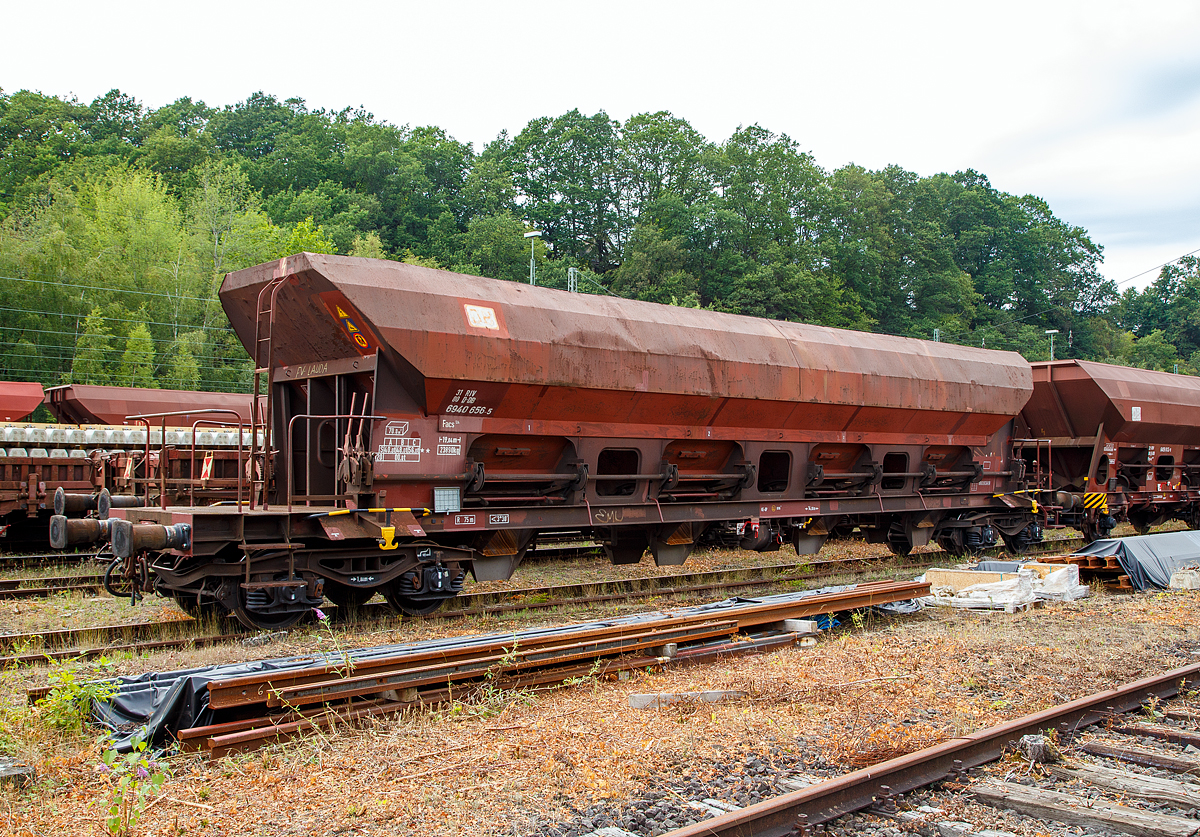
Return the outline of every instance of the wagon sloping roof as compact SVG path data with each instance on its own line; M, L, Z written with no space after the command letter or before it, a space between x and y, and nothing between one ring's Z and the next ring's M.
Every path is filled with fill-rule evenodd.
M227 275L220 299L244 345L253 344L257 293L277 270L294 275L280 292L274 346L276 365L287 366L368 354L379 343L404 360L422 379L425 409L438 413L455 385L492 386L499 416L588 420L598 412L615 421L936 433L991 434L1022 407L1032 388L1028 363L1016 354L555 290L458 274L394 262L301 253L281 261ZM356 348L350 329L362 337Z
M80 424L100 424L123 425L127 416L194 410L216 409L236 411L244 422L249 422L251 396L247 394L216 392L201 392L92 385L71 384L46 389L45 404L59 421ZM171 417L165 422L169 426L191 426L196 419L207 418L223 421L234 421L233 417L225 414L206 415L198 413Z
M1021 415L1032 434L1039 437L1093 437L1102 422L1108 440L1133 443L1200 445L1200 381L1198 377L1072 359L1033 363L1034 393Z
M42 403L43 393L41 384L36 382L0 382L0 419L7 421L18 421L27 417Z

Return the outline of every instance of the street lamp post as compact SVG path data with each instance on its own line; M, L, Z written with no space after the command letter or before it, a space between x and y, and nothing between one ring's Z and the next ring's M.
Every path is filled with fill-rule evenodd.
M541 231L536 230L524 233L524 237L530 240L531 244L530 271L530 276L529 283L536 286L535 267L535 240L541 236Z
M1054 361L1054 335L1058 334L1060 330L1054 329L1048 329L1043 333L1050 335L1050 361Z

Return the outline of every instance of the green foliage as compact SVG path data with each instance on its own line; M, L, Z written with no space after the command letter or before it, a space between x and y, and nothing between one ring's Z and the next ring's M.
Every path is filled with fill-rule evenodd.
M461 239L462 243L453 269L489 277L514 281L529 281L530 243L523 238L527 227L511 215L504 213L496 216L485 216L473 219ZM544 263L546 250L544 243L534 238L533 251Z
M651 222L636 226L626 250L624 262L613 273L611 288L617 295L642 300L670 304L672 299L679 299L697 294L698 282L686 271L687 255L682 237L664 239L662 230Z
M85 319L82 332L76 342L74 360L68 377L69 382L83 384L107 384L112 382L112 333L99 309L94 309Z
M280 230L277 236L277 242L272 258L278 258L288 255L301 252L324 253L335 253L334 243L328 237L324 228L315 224L311 216L299 222L287 230Z
M112 783L105 819L105 825L111 837L127 837L133 834L150 800L150 794L160 790L169 774L169 770L165 762L147 749L147 743L141 735L134 738L131 750L123 755L110 744L102 753L101 769L110 776Z
M435 126L393 126L360 109L322 110L260 92L220 109L185 97L151 111L127 93L115 89L87 103L25 91L0 95L0 278L0 316L0 363L9 378L111 382L122 380L214 389L248 387L248 362L215 296L224 273L300 251L387 258L516 281L528 281L529 228L543 232L534 247L539 284L565 289L568 268L585 269L580 291L881 332L1020 351L1033 360L1048 357L1047 327L1060 330L1056 354L1192 372L1200 358L1200 270L1194 257L1166 267L1153 286L1121 294L1097 273L1102 249L1036 196L1003 194L976 170L922 177L895 165L872 171L853 165L826 172L795 140L753 123L714 143L669 111L633 115L622 124L602 111L535 118L512 137L504 132L479 153Z
M363 258L384 259L389 258L383 247L382 241L378 233L373 230L363 235L359 235L355 237L347 255Z
M163 386L170 389L189 390L199 389L201 382L201 370L197 358L203 355L205 343L205 334L201 331L191 331L179 335L171 349L168 371L163 379Z
M83 667L78 660L51 661L48 681L51 688L49 695L37 702L43 722L51 728L69 732L82 733L83 727L90 720L94 704L109 700L115 692L113 682L95 679L110 665L104 657L95 667Z
M130 330L120 364L117 381L120 386L151 388L155 386L155 381L153 376L155 352L153 343L149 329L143 323L138 323Z

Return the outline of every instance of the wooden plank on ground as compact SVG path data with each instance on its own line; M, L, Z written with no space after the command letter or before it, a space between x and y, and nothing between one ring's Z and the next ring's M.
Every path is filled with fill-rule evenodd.
M963 589L973 585L998 582L1019 578L1019 572L1003 572L956 570L935 568L927 570L925 576L932 589L943 588L950 588L956 593Z
M1021 569L1033 570L1038 574L1040 578L1045 578L1051 573L1072 565L1070 564L1036 563L1021 564Z
M1192 837L1200 827L1200 821L1139 810L1098 800L1088 799L1007 782L984 782L971 787L971 793L981 801L994 807L1013 810L1023 814L1102 832L1135 835L1139 837Z
M1079 744L1080 749L1091 754L1156 768L1187 774L1200 774L1200 762L1190 759L1181 758L1158 750L1114 744L1093 740Z
M1200 734L1164 725L1128 724L1113 727L1113 731L1123 734L1158 739L1172 743L1200 747Z
M1200 808L1200 785L1183 782L1084 763L1069 763L1065 765L1046 764L1042 766L1050 773L1064 779L1078 779L1093 785L1123 794L1173 805L1183 809Z

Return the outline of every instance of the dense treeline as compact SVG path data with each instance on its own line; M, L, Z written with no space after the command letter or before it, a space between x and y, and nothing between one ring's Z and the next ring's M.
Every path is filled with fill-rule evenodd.
M1022 351L1031 360L1048 356L1046 329L1057 328L1056 354L1192 372L1200 363L1200 265L1188 258L1169 266L1145 292L1119 290L1097 273L1102 249L1036 197L1003 194L977 171L921 177L896 166L873 172L853 165L827 172L791 138L752 124L717 144L668 112L635 115L625 122L575 112L533 120L514 136L503 133L479 152L435 127L396 127L361 110L325 111L259 93L219 110L185 98L153 111L117 90L86 104L26 91L0 95L0 371L3 378L220 389L248 387L248 363L214 296L224 272L303 250L400 259L514 281L528 280L531 227L543 232L534 244L539 283L566 288L568 269L578 270L580 291Z

